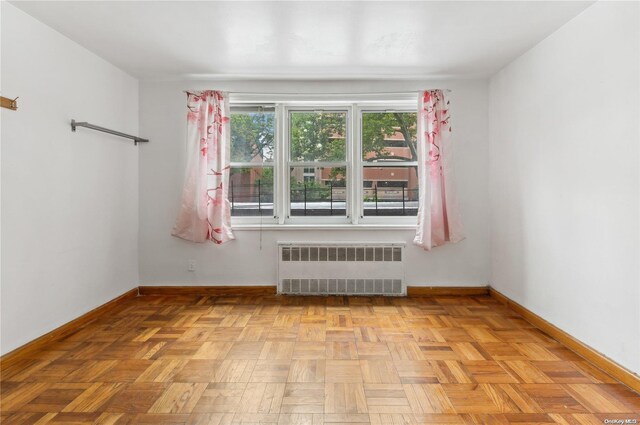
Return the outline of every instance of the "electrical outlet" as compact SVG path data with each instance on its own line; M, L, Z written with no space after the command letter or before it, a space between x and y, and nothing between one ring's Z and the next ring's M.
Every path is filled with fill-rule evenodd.
M196 268L196 261L192 259L190 260L188 260L188 266L187 270L190 272L195 272Z

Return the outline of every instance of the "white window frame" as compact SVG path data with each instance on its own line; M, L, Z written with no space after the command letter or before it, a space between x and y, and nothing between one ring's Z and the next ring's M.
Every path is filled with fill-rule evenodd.
M237 106L275 106L275 120L276 130L274 146L274 216L232 216L232 228L254 230L265 228L285 228L294 229L327 228L379 229L414 228L417 222L416 216L364 216L363 191L363 171L361 131L362 114L366 112L417 112L417 93L350 95L279 95L257 94L231 94L230 108ZM289 150L289 115L291 111L347 112L346 133L346 162L306 162L290 161ZM314 167L322 167L345 166L347 175L346 192L346 216L290 216L290 187L289 166ZM231 167L249 166L248 164L232 162ZM402 165L417 165L417 162L403 162ZM250 167L264 167L264 165L251 163ZM378 166L397 166L398 164L375 165Z
M351 224L352 213L350 208L353 203L351 196L352 173L351 164L352 150L350 146L352 142L352 129L351 108L338 104L324 104L320 105L284 105L284 135L282 149L285 159L282 163L281 171L284 178L284 205L281 205L281 211L285 212L285 218L284 223L297 225L322 224ZM289 172L291 167L346 167L346 216L292 216L291 213ZM292 161L290 155L290 115L295 112L313 112L346 113L345 156L345 161Z
M398 102L383 105L377 104L372 105L362 104L356 105L356 114L358 121L356 126L358 134L356 136L357 146L355 146L355 167L357 167L359 176L358 184L355 195L359 205L357 213L358 220L356 224L377 224L381 225L390 224L396 224L417 225L417 216L365 216L364 213L363 191L364 173L365 166L362 157L362 138L360 133L362 126L362 122L363 114L369 112L377 113L386 112L417 112L417 108L416 104L410 105ZM370 167L381 167L418 166L418 161L405 161L401 162L376 163Z
M263 107L274 108L276 131L274 137L274 144L273 161L269 162L256 163L252 162L230 162L230 168L273 168L274 179L273 186L273 216L267 216L259 215L257 216L232 216L232 227L257 224L264 225L264 224L271 225L278 223L278 200L280 195L277 184L278 180L278 166L279 158L278 153L280 149L279 137L278 111L277 106L272 103L264 102L254 103L231 105L230 108L240 106L248 108L253 107Z

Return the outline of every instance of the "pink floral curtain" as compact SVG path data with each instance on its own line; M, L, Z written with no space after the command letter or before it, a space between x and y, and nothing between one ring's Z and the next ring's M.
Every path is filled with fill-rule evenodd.
M231 211L228 196L230 165L230 139L228 94L218 91L202 91L204 92L187 93L187 167L183 190L181 208L171 235L195 242L203 242L210 240L219 244L235 239L231 227Z
M417 134L419 193L418 224L414 243L427 250L448 242L458 242L464 238L462 224L457 204L454 185L454 176L452 164L452 154L451 125L449 111L449 102L444 91L440 90L429 90L421 93L419 100Z

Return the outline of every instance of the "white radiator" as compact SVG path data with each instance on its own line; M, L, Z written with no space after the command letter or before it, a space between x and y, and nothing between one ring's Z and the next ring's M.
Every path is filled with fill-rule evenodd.
M278 293L283 294L314 295L375 295L398 296L406 295L406 286L404 280L404 243L354 243L310 242L306 243L294 242L278 242Z

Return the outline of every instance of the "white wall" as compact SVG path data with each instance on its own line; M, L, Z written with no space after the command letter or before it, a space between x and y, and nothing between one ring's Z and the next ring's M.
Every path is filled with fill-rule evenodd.
M138 86L136 80L8 3L1 2L2 94L9 97L20 96L17 111L1 110L2 161L2 197L1 352L5 353L73 319L138 285L138 147L123 139L84 129L72 134L69 124L71 118L94 123L134 134L138 132Z
M492 286L572 335L635 372L640 372L639 175L639 89L639 3L598 2L494 76L490 83L490 161Z
M487 284L489 272L487 159L488 155L488 85L486 80L478 81L469 81L341 82L264 81L260 82L233 81L187 82L141 82L141 97L140 132L151 138L152 143L142 148L140 154L140 280L142 285L274 285L276 281L276 241L312 241L403 241L407 243L406 280L409 285L475 286ZM184 89L210 88L241 92L280 93L352 93L413 91L435 87L451 87L454 132L456 136L456 165L459 195L467 239L457 244L444 246L425 252L412 244L414 230L334 230L310 231L288 230L264 231L236 231L237 240L221 246L211 244L194 244L169 236L179 207L184 174L186 125ZM187 261L194 258L197 263L196 272L187 272Z

